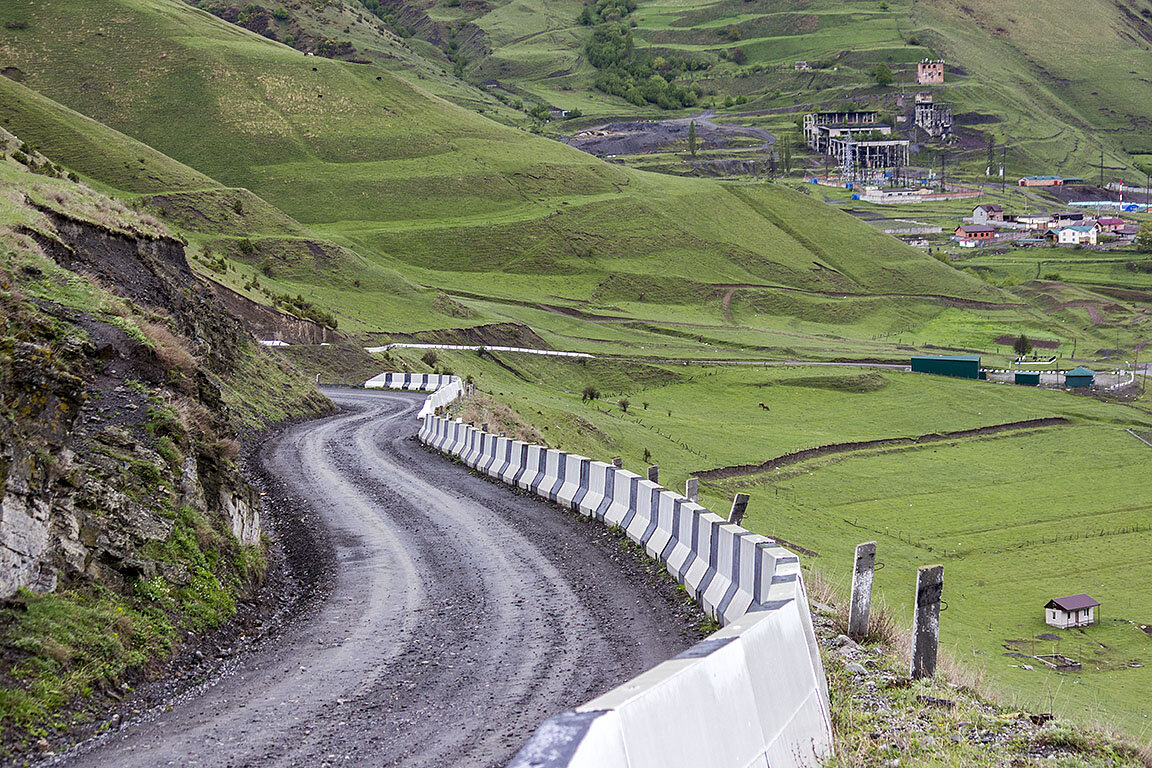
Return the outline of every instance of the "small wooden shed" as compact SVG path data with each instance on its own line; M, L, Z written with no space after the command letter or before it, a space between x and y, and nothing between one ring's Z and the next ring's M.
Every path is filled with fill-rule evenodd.
M1102 604L1086 594L1078 594L1050 600L1045 606L1045 620L1048 625L1059 628L1069 628L1089 626L1096 623L1095 609Z

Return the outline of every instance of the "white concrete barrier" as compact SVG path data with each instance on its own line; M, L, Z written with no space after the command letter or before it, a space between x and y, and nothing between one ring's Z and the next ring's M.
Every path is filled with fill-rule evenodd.
M419 440L489 475L620 529L666 569L725 628L683 653L589 703L546 721L511 762L510 768L784 768L818 765L832 750L828 695L797 556L765 537L747 531L681 495L626 470L581 456L486 433L469 425L436 417L432 399L460 383L455 377L415 377L405 374L382 374L365 385L409 389L439 386L423 407Z

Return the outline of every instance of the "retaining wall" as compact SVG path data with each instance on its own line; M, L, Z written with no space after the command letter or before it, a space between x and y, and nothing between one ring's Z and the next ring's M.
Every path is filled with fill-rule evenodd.
M724 629L681 654L587 704L546 721L512 761L509 768L722 768L814 766L832 750L827 689L797 557L769 539L727 522L701 505L627 470L589 458L484 432L469 425L435 416L435 409L459 395L458 379L430 397L421 411L420 440L430 447L456 457L471 468L620 529L667 569ZM409 374L383 374L365 386L421 389Z

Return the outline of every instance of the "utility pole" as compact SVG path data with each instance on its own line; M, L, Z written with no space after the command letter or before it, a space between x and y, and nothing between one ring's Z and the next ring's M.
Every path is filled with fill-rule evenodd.
M1000 167L1001 185L1002 194L1005 190L1006 176L1006 144L1002 146L1002 154Z
M1102 147L1100 155L1099 174L1099 185L1102 190L1104 187L1104 151Z

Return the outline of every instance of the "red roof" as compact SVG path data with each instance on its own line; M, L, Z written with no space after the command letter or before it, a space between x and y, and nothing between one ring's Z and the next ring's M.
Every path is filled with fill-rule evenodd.
M1121 226L1125 224L1124 219L1112 217L1104 217L1097 220L1099 224L1107 226Z
M957 229L967 234L982 233L993 233L996 231L994 227L983 225L962 225Z
M1070 596L1052 599L1045 607L1047 608L1056 607L1069 612L1100 606L1100 603L1086 594L1078 594Z

